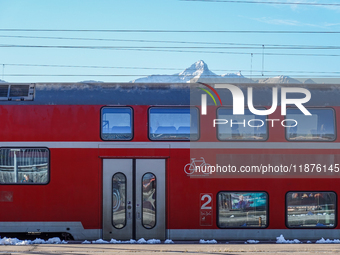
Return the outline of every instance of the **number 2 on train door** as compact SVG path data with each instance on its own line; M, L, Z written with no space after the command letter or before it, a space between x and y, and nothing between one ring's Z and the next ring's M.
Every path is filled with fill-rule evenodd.
M213 220L213 203L212 199L213 195L212 193L201 193L200 196L200 226L212 226Z

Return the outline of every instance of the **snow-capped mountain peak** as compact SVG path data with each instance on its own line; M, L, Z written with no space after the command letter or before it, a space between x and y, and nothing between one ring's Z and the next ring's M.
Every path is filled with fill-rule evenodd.
M274 77L268 78L262 78L256 81L250 78L248 78L242 75L241 72L237 73L229 73L218 75L213 72L209 70L208 66L203 60L199 60L183 71L179 73L171 75L152 75L134 80L133 83L181 83L194 82L221 83L225 82L230 83L271 83L275 84L282 83L291 83L297 84L302 82L291 77L282 75ZM311 83L314 81L310 80L307 82Z
M262 80L259 81L259 83L283 83L287 84L288 83L292 83L296 84L301 83L301 82L295 79L288 76L281 75L279 76L274 77L270 78L269 78Z
M190 79L195 78L212 78L217 77L219 76L209 70L208 66L203 60L199 60L183 71L179 73L171 75L153 75L146 77L137 79L130 82L137 83L153 83L157 82L162 83L162 82L169 83L186 83L190 81Z
M212 78L217 75L216 74L210 71L207 64L202 60L199 60L193 64L188 68L186 68L186 69L177 75L182 76L183 76L183 79L189 78L189 80L192 78L202 78L202 76L203 76L207 78Z
M187 68L182 72L178 74L181 75L187 73L203 73L205 71L211 71L208 68L207 64L202 60L200 60L198 61L193 64L188 68Z

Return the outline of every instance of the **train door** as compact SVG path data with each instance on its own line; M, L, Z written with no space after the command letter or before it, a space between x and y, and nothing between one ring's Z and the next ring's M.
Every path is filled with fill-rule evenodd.
M164 240L166 231L165 218L165 159L103 159L103 239L109 239L113 238L118 240L141 239L139 238L150 239L152 238Z

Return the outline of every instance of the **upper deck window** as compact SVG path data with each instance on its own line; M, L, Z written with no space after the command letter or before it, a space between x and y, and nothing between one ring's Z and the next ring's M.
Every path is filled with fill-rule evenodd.
M34 96L35 84L16 84L2 83L0 86L0 101L30 101L34 100Z
M49 180L49 150L46 148L0 148L0 183L3 184L47 184Z
M336 137L335 121L335 117L334 110L330 108L326 109L307 109L313 115L305 115L298 109L287 109L286 122L286 126L293 126L286 128L286 137L288 141L334 141ZM297 121L295 122L289 120L291 119Z
M152 140L198 140L199 136L199 131L198 112L197 108L159 108L155 107L149 109L149 138Z
M102 123L101 128L101 138L104 140L131 140L133 136L132 129L132 120L133 118L132 109L128 107L103 107L101 113L101 119Z
M229 108L219 108L217 112L217 119L223 119L226 124L220 124L216 125L217 129L218 138L219 140L238 141L246 141L250 140L255 141L265 141L268 137L268 133L267 129L266 116L260 116L252 114L249 109L245 109L244 115L233 115L233 110Z

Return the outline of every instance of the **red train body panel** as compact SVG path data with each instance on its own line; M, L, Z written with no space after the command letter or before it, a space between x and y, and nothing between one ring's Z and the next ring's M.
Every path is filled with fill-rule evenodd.
M216 155L260 155L301 155L301 164L310 163L304 161L306 158L340 154L339 135L333 142L300 142L304 148L295 148L297 142L288 142L285 137L285 128L275 122L275 127L268 127L268 140L259 142L229 142L238 146L221 148L216 144L229 144L217 139L216 129L211 127L218 107L209 106L207 115L199 116L200 138L196 141L153 141L149 139L149 109L160 104L125 104L133 109L133 138L128 141L105 141L101 139L101 109L110 104L35 104L34 101L20 104L0 104L0 139L2 148L27 148L36 147L49 149L49 175L47 184L22 185L22 183L1 183L0 232L12 233L33 232L68 232L76 239L93 239L105 237L103 230L103 161L107 159L131 159L133 163L145 159L165 159L165 214L166 230L164 234L166 238L186 240L201 238L210 239L274 239L281 232L288 238L315 239L323 237L333 238L340 233L337 221L340 216L336 208L335 227L328 228L304 228L296 229L287 227L286 192L333 192L340 195L339 179L331 176L315 177L305 174L295 177L257 176L241 177L215 176L211 175L201 176L189 175L184 172L184 166L190 162L192 155L204 155L205 160L212 165L216 164ZM219 192L265 192L267 196L267 226L263 228L222 228L218 226ZM208 205L211 212L206 223L202 219L202 198L203 194L210 194L212 200ZM334 105L336 128L340 127L340 106ZM283 120L279 108L267 118ZM115 239L121 239L119 232L115 232ZM112 107L122 107L112 101ZM308 147L319 143L321 147ZM36 99L40 95L36 90ZM3 198L7 194L13 197ZM200 110L200 105L196 104L197 109ZM138 234L134 233L133 237L137 238Z

